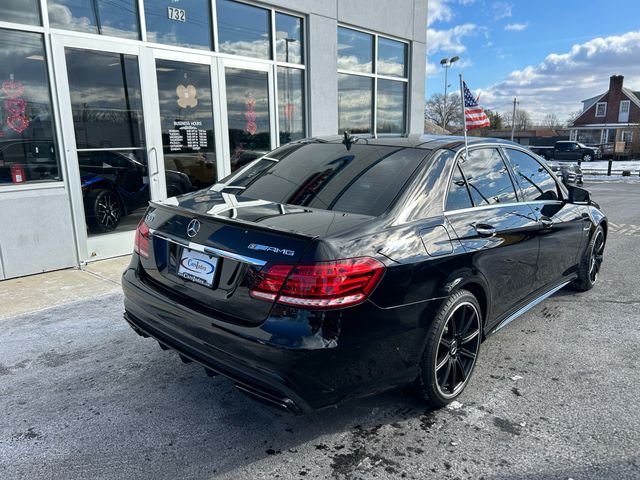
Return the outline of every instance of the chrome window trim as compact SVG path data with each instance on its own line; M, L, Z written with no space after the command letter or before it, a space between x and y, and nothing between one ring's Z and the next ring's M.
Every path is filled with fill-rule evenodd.
M555 200L539 200L527 202L523 201L476 206L463 209L447 210L446 205L453 175L455 168L466 149L461 148L456 154L452 162L453 166L449 170L446 190L443 197L442 210L443 214L457 213L504 206L511 206L527 204L552 203L562 203L565 199ZM480 148L492 147L498 149L503 157L503 161L510 161L501 150L509 148L520 151L531 156L547 170L552 176L556 180L556 184L563 195L566 195L566 191L558 181L553 171L546 165L537 160L532 152L522 146L495 142L476 143L469 147L469 151ZM510 164L506 164L507 168L510 169Z
M212 254L221 257L238 261L256 266L262 267L267 263L266 261L220 249L203 245L185 240L177 238L169 234L149 228L150 235L186 248L206 254Z
M526 205L549 204L549 203L560 204L564 202L557 200L544 201L546 200L535 200L537 201L523 202L519 202L499 203L461 209L449 210L443 212L444 215L463 213L473 211L477 211L500 207L509 207Z

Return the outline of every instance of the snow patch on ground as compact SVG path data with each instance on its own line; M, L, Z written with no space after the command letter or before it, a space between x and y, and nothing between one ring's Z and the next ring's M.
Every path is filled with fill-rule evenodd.
M597 175L583 175L583 182L603 182L626 183L640 183L640 176L637 175L629 177L625 177L621 175L613 175L609 176L601 174Z
M640 170L640 160L632 160L628 161L612 161L612 170L627 170L636 171ZM596 171L607 171L609 161L602 161L582 162L582 166L583 170Z

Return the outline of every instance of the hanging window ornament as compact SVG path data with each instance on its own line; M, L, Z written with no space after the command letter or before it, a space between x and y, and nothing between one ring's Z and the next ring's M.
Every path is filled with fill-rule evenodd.
M255 108L256 102L252 94L250 92L245 102L246 111L244 115L247 122L245 126L245 131L253 136L257 133L258 128L256 122L257 116L255 112Z
M17 98L21 96L24 92L24 86L22 82L16 81L11 78L11 79L2 83L2 91L10 98ZM10 76L13 77L13 75Z
M23 115L15 115L7 117L6 121L9 128L20 134L28 128L30 123L28 118Z
M190 84L186 86L179 84L176 89L176 93L178 97L177 103L179 107L184 108L191 107L189 108L194 108L198 105L197 95L197 91L195 87Z
M10 116L19 115L23 115L26 109L26 104L25 100L18 98L14 98L5 100L4 105Z
M20 134L28 128L30 123L28 118L25 114L27 103L24 99L20 98L24 93L25 89L23 83L15 80L12 73L10 79L2 83L2 90L9 98L3 103L8 115L6 121L8 127Z

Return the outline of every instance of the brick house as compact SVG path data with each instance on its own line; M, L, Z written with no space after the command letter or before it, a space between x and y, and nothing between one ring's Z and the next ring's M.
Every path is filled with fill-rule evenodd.
M636 154L640 152L640 91L633 91L623 86L624 77L620 75L612 75L610 79L609 89L604 93L582 101L583 105L583 110L576 118L570 127L570 139L580 141L586 144L598 144L604 146L603 150L605 153L613 151L613 144L617 141L625 141L627 151Z

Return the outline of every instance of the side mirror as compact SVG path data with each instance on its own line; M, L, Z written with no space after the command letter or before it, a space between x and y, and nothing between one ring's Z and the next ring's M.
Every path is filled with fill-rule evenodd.
M568 186L569 196L569 202L575 204L587 204L587 205L591 203L590 198L590 194L588 190L575 186Z

